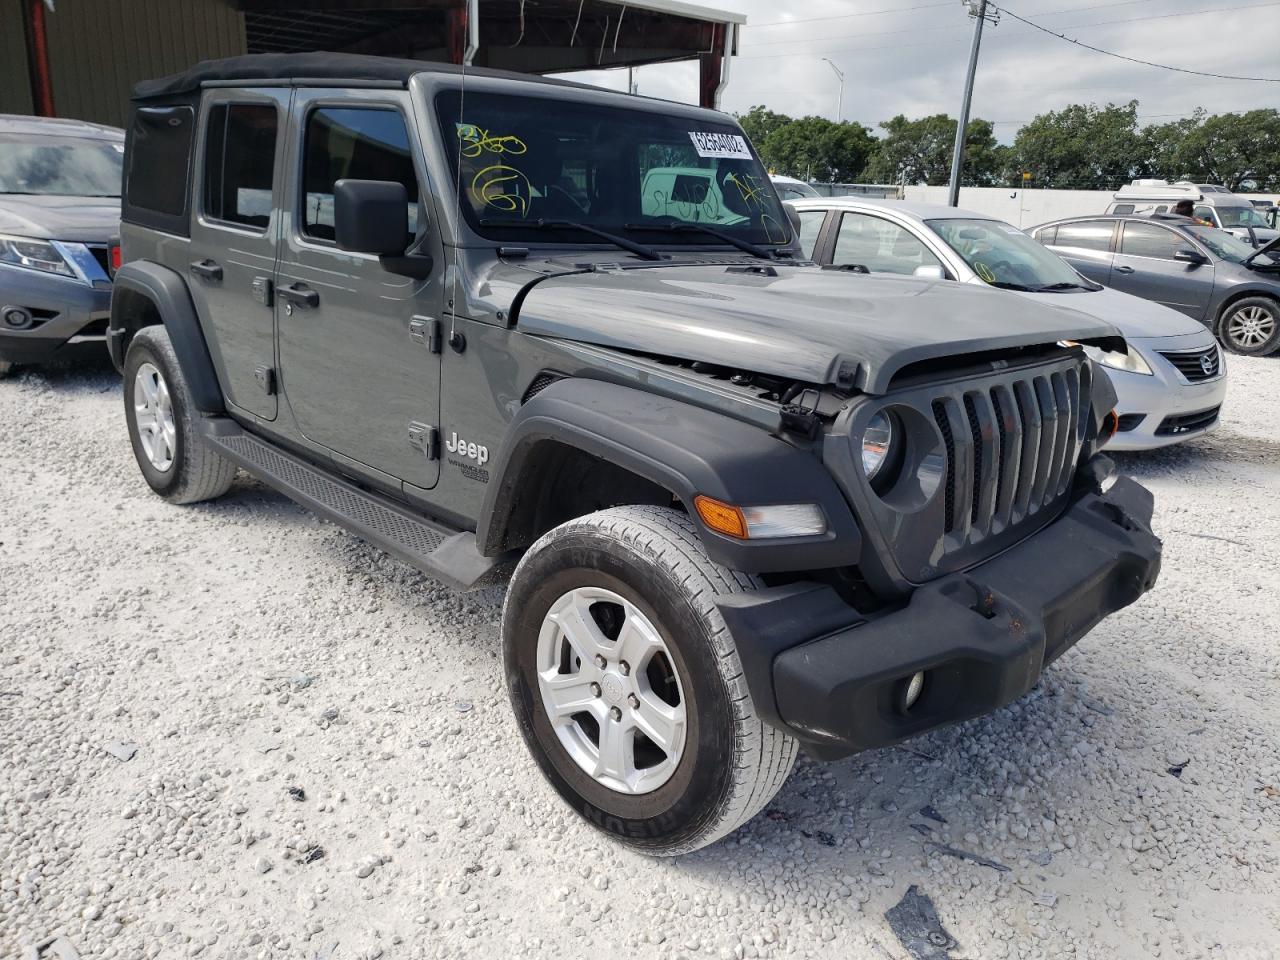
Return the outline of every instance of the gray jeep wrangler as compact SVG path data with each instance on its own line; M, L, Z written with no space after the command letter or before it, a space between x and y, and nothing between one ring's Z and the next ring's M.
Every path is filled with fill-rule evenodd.
M226 492L238 467L410 564L462 589L509 577L502 628L510 700L532 755L551 784L590 824L650 854L686 853L724 836L756 814L780 788L799 751L835 759L991 711L1029 691L1045 667L1106 616L1151 589L1160 565L1148 494L1096 453L1115 426L1110 382L1082 356L1081 342L1124 349L1113 329L1076 313L928 278L872 277L804 262L794 227L739 126L719 113L542 79L416 62L299 54L213 61L136 89L128 132L122 234L125 264L117 273L108 343L123 376L129 436L146 483L172 503L194 503Z

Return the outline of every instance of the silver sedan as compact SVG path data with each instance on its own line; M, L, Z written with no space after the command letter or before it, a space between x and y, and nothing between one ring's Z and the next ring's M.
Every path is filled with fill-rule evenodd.
M983 214L942 206L899 201L843 197L788 201L799 212L804 252L820 263L870 272L932 277L939 280L995 286L1016 295L1082 312L1114 325L1130 345L1127 354L1086 347L1092 358L1106 368L1118 395L1119 430L1108 448L1135 451L1165 446L1207 433L1217 425L1226 390L1226 362L1212 334L1201 323L1169 308L1095 284L1016 227Z

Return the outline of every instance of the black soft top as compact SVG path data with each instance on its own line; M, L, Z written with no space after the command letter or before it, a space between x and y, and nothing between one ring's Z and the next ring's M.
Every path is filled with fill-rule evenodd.
M287 85L331 81L338 85L345 81L404 87L414 74L425 72L460 75L463 67L446 63L327 52L255 54L200 62L183 72L137 84L132 93L132 100L150 100L194 93L205 83L233 81L258 82L271 85ZM468 66L467 75L515 79L527 82L589 89L580 84L533 75Z

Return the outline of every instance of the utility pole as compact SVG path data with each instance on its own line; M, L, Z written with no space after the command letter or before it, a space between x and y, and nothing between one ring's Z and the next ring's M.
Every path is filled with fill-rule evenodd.
M842 71L828 58L824 57L820 58L827 63L835 73L839 82L839 88L836 115L835 119L837 123L841 122L842 113L843 90L845 77Z
M961 110L957 127L949 185L948 206L957 207L965 141L977 64L984 24L987 18L988 0L964 0L965 5L969 8L969 16L975 19L974 30ZM992 26L996 25L999 15L998 10L992 15Z

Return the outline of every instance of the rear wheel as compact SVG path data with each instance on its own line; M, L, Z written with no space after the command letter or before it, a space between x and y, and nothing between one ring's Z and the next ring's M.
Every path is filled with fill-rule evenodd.
M568 522L546 534L526 554L513 575L502 617L508 685L522 734L545 776L562 797L595 827L649 854L672 855L692 851L723 837L754 816L777 792L793 765L798 748L794 739L763 723L755 713L734 642L712 599L756 586L751 578L717 565L706 556L693 525L678 511L653 507L626 507L607 510Z
M156 493L173 503L188 504L218 497L227 491L235 476L236 466L208 446L199 432L196 411L166 330L161 326L149 326L138 332L130 344L125 363L124 388L127 426L135 457L146 481Z
M1261 356L1271 354L1280 348L1280 303L1268 297L1245 297L1230 305L1223 315L1219 327L1219 335L1222 342L1231 352L1242 355Z

